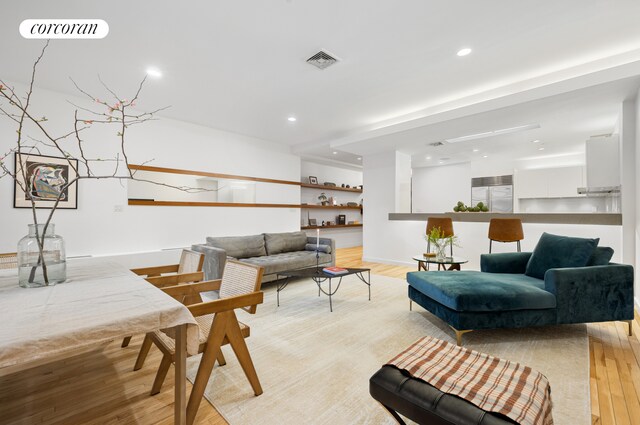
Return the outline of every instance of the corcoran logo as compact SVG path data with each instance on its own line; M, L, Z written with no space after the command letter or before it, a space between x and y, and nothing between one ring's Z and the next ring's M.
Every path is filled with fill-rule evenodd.
M19 29L20 33L24 38L31 39L100 39L106 37L109 31L109 26L104 20L96 19L27 19L21 23Z

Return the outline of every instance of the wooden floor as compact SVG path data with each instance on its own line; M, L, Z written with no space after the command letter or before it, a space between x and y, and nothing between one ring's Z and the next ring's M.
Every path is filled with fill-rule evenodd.
M139 335L133 339L129 347L122 349L117 341L104 349L50 365L41 366L28 371L0 378L0 424L171 424L173 417L173 371L169 372L161 394L151 397L149 392L160 357L155 347L151 352L143 369L133 373L132 368L142 339ZM633 323L634 336L628 337L624 323L588 324L590 354L590 385L593 424L640 425L640 319L637 315ZM406 273L414 268L362 262L362 248L337 249L338 265L345 267L368 267L376 274L404 279ZM207 401L203 400L196 420L197 424L227 424ZM229 351L227 358L234 356Z

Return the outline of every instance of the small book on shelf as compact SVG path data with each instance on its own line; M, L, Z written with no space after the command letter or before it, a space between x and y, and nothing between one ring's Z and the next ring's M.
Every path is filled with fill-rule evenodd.
M344 268L337 267L333 266L335 267L329 267L323 268L323 271L326 273L333 275L339 275L348 273L348 270Z

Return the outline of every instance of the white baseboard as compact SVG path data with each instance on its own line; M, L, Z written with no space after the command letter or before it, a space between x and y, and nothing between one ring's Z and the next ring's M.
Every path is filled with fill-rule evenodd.
M372 262L386 264L394 265L407 266L412 267L412 266L417 268L417 262L413 262L399 261L387 259L372 257L364 257L363 256L362 261L367 262Z

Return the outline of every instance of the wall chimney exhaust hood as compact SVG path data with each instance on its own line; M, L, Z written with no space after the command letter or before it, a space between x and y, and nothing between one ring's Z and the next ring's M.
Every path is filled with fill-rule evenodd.
M620 196L620 167L619 144L617 135L601 135L599 136L593 136L587 140L585 145L586 161L586 187L577 187L577 193L595 197L609 196L612 197Z

